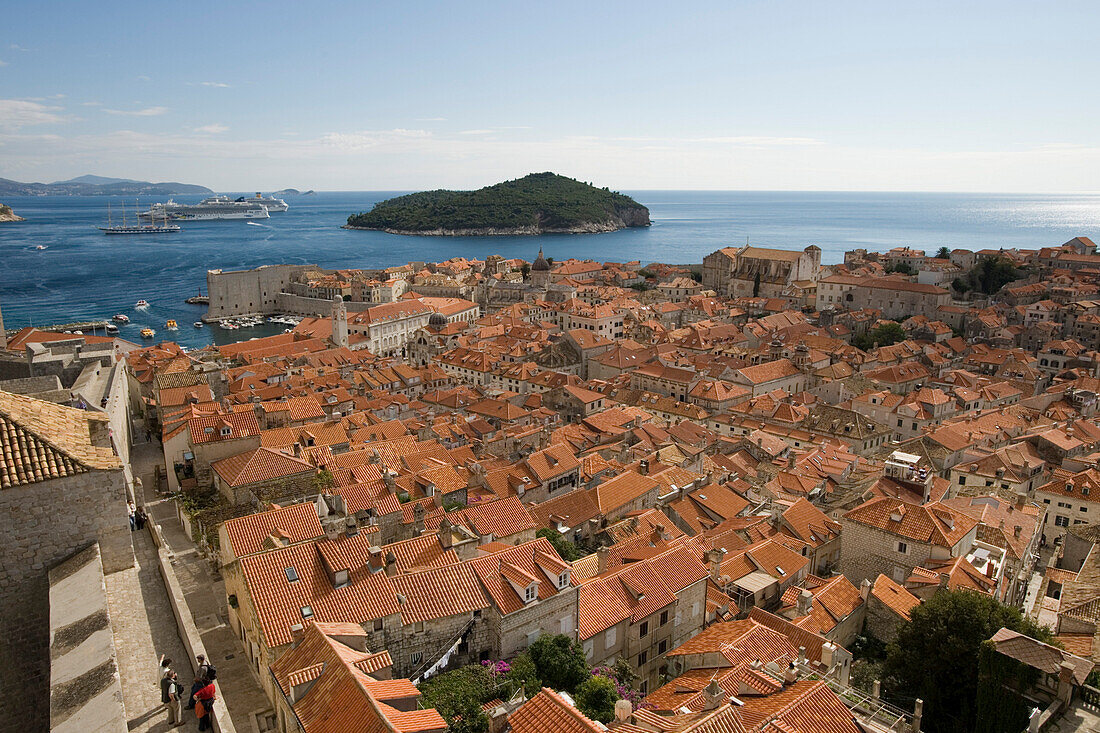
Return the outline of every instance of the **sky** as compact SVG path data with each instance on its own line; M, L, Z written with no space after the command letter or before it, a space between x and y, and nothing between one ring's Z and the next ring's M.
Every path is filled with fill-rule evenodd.
M1100 2L863 2L786 0L687 2L418 2L414 0L295 2L7 2L0 7L0 178L48 182L86 174L203 184L217 190L398 190L477 187L545 169L619 190L661 189L1060 192L1100 190L1100 96L1095 93Z

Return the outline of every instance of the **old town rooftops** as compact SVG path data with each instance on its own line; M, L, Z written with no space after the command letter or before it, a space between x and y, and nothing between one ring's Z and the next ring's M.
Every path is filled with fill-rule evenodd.
M913 540L950 548L955 546L962 539L978 524L978 520L939 502L923 505L919 505L888 497L872 498L843 515L844 519L862 524Z

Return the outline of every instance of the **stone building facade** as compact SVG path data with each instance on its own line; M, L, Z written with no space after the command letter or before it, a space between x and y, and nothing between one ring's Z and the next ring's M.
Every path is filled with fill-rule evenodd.
M820 248L811 245L801 252L748 246L737 248L733 247L723 248L703 258L703 287L716 291L719 295L734 297L752 297L781 298L786 290L794 283L816 284L818 280L821 254Z
M0 731L45 730L50 722L49 586L47 571L72 555L98 541L105 573L117 572L133 565L133 549L126 515L127 485L123 467L111 446L107 417L0 391L0 512L5 519L0 525L0 660ZM19 455L32 457L29 462L15 461Z

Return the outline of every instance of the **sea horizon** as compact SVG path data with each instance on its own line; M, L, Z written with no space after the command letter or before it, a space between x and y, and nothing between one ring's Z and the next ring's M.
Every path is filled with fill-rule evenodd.
M0 253L8 267L0 268L0 302L7 328L109 318L117 312L132 317L122 336L140 342L140 327L154 327L157 341L170 337L189 347L262 335L260 330L216 333L216 329L190 327L205 311L182 300L205 290L207 269L247 269L266 264L307 263L326 268L369 268L403 264L409 261L440 261L456 256L483 258L491 253L532 260L541 245L548 257L696 264L717 248L748 244L785 249L822 248L822 264L841 263L844 251L860 248L882 251L900 245L934 252L938 247L1028 249L1058 245L1076 236L1100 237L1100 194L1019 194L997 193L684 190L622 190L650 209L653 226L598 234L550 234L534 236L451 237L412 236L340 229L348 216L404 191L345 191L286 196L290 209L252 226L239 221L182 222L183 231L169 235L106 237L95 227L104 225L109 201L117 224L121 203L132 217L133 196L18 196L3 200L28 221L0 225ZM181 323L179 332L164 332L168 318ZM151 302L149 311L134 311L138 298ZM203 195L174 196L180 202L198 201ZM163 197L146 196L139 199L144 205Z

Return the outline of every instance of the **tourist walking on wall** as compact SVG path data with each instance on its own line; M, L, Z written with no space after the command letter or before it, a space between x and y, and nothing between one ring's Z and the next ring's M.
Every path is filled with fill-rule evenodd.
M148 520L148 516L143 506L142 507L138 507L135 513L136 530L143 530L145 524Z
M133 501L128 501L128 512L130 528L131 531L134 531L136 527L136 513L135 506Z
M196 714L199 720L199 724L198 728L201 732L212 728L212 706L216 696L216 690L214 681L210 681L195 693L194 697L196 702L195 706Z

